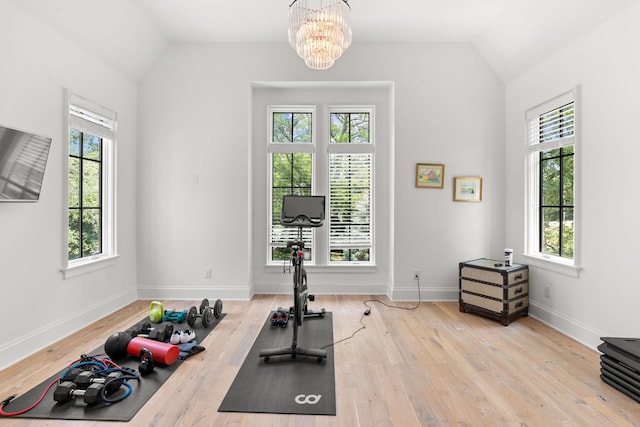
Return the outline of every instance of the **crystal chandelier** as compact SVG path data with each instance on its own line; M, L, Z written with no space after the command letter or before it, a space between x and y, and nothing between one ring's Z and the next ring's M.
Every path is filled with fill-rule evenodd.
M320 70L329 69L334 63L351 44L352 40L352 32L350 24L350 7L347 0L293 0L289 7L289 27L288 34L289 42L309 68Z

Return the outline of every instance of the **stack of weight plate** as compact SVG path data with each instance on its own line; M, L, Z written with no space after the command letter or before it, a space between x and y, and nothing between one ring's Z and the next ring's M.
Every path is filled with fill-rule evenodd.
M602 337L603 343L596 348L603 353L600 357L601 361L600 378L606 383L640 403L640 339L636 338L620 338Z

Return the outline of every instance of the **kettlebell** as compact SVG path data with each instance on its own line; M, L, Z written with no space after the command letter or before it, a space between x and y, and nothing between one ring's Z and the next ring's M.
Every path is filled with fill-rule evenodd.
M152 301L150 307L150 312L149 317L150 321L154 323L158 323L162 322L162 321L164 314L163 306L161 302L157 301Z

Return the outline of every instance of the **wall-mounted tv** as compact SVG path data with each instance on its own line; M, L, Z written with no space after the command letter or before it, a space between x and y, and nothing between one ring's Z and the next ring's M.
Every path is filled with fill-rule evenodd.
M47 137L7 127L0 125L0 202L34 202L39 200L46 165L52 139Z

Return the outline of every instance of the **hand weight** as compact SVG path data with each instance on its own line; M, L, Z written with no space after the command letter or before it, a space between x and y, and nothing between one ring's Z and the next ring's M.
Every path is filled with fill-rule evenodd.
M209 300L205 297L200 304L199 313L195 306L193 306L189 309L187 317L187 323L194 328L197 318L202 318L202 325L207 328L212 322L214 317L219 318L222 312L223 305L221 300L219 299L216 300L213 307L210 306Z

